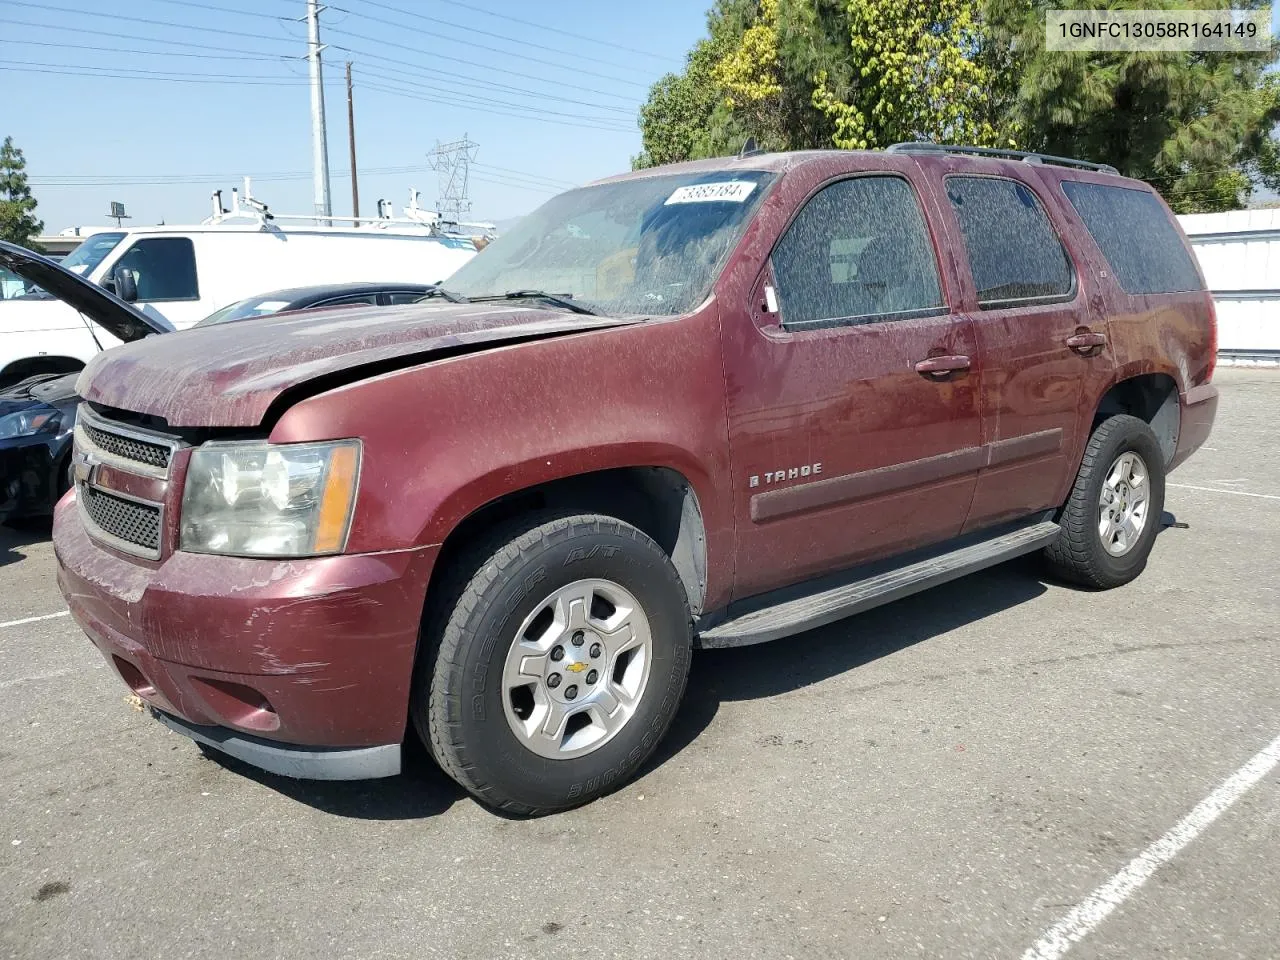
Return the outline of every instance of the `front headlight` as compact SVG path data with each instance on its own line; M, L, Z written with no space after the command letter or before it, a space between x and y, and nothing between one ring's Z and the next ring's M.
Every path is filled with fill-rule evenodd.
M354 505L361 451L359 440L276 445L261 442L209 442L194 450L188 467L183 497L180 550L195 552L264 557L291 557L338 553L344 548Z
M8 439L35 435L44 432L55 432L60 421L60 413L55 408L37 407L0 416L0 439Z

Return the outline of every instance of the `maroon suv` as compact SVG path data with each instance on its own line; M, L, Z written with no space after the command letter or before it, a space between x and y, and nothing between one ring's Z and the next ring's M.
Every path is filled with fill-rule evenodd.
M54 534L61 586L76 620L160 721L202 743L281 774L326 778L379 777L399 771L402 741L415 731L446 772L488 805L530 814L581 804L626 781L663 737L681 701L692 648L780 639L1027 552L1041 550L1061 577L1099 589L1127 583L1143 569L1160 525L1166 474L1206 440L1216 409L1214 308L1186 241L1158 194L1106 167L1058 158L916 144L883 151L746 155L633 172L557 196L455 274L430 303L269 318L153 338L101 354L84 373L73 490L59 505Z

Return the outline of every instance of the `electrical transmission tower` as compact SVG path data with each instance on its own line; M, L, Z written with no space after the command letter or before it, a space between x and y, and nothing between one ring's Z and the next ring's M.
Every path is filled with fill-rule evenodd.
M464 134L464 139L447 143L437 142L436 147L427 154L429 166L437 172L439 196L436 207L444 219L458 222L472 209L468 194L470 165L475 159L479 145Z

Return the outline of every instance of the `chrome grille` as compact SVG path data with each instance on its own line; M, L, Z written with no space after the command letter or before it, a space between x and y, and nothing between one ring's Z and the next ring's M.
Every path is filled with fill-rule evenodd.
M85 423L83 429L93 444L100 449L116 457L164 469L170 465L171 447L158 443L153 443L106 431Z
M98 530L110 537L142 549L149 554L158 556L160 549L161 525L161 510L159 506L141 503L118 497L87 484L81 484L79 490L80 501L89 519Z

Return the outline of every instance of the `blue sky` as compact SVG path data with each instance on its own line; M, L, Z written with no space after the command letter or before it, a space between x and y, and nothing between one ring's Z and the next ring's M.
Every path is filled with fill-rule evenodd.
M310 122L305 46L305 0L0 0L0 137L10 134L24 151L41 216L50 233L74 224L104 224L109 201L123 201L135 224L191 222L207 215L210 191L221 186L227 198L243 173L254 177L254 194L280 212L310 213L312 205ZM322 16L334 214L351 212L343 61L354 61L361 209L368 216L380 196L402 207L410 185L422 190L424 205L434 206L438 185L425 156L436 143L468 136L480 145L471 185L474 217L499 219L526 213L562 187L625 169L640 145L635 113L653 80L675 68L704 29L707 0L650 0L642 5L576 0L539 3L504 0L335 0Z

